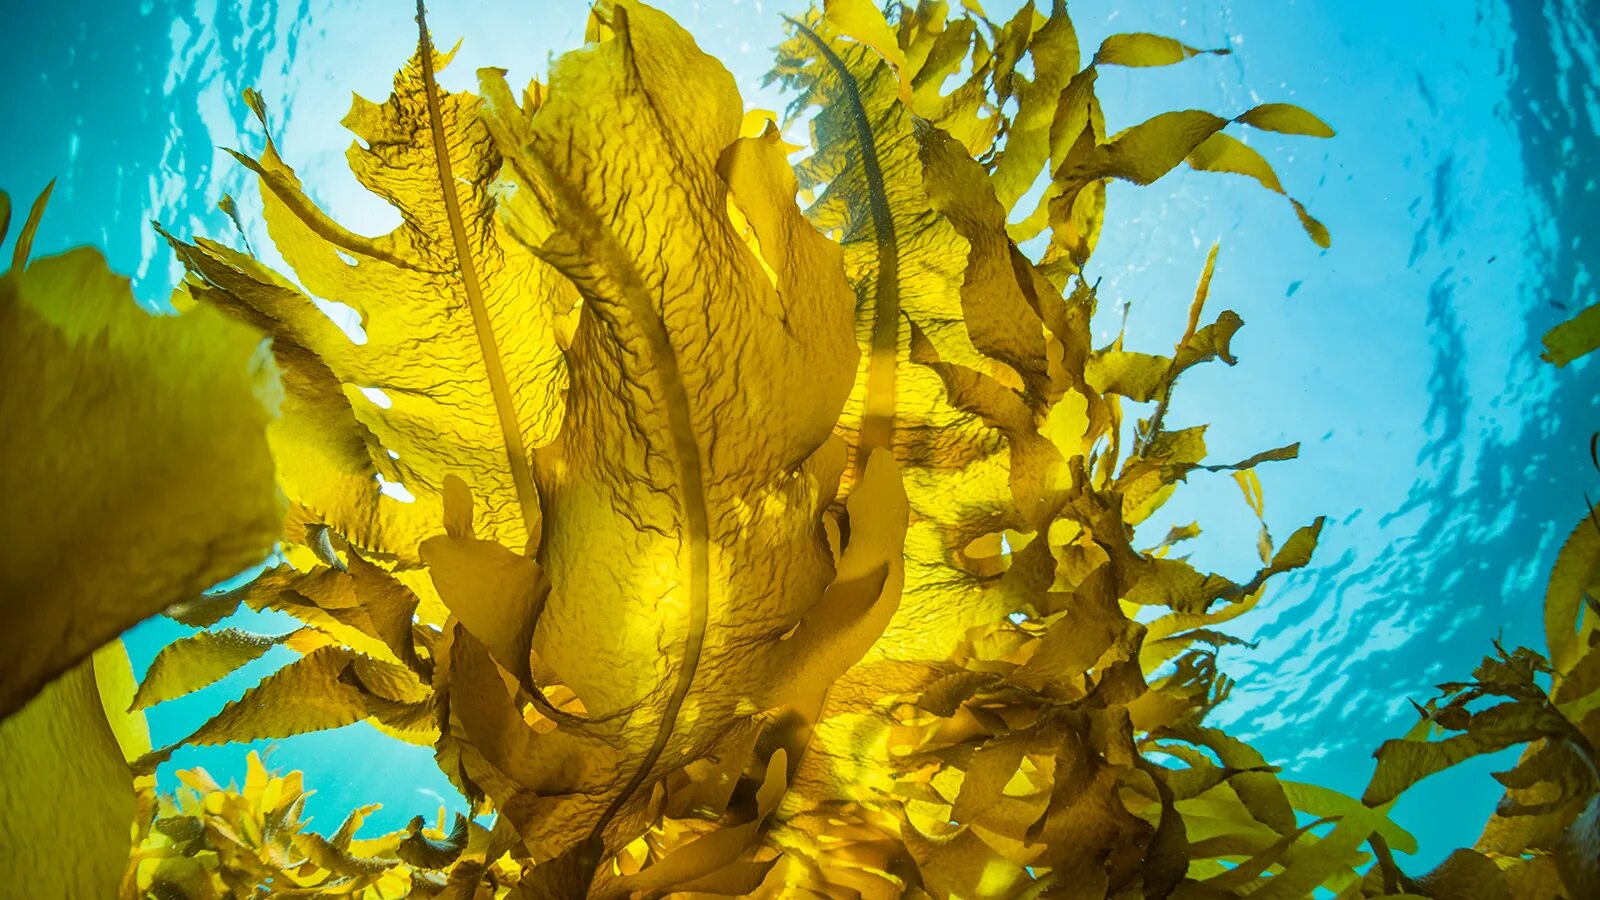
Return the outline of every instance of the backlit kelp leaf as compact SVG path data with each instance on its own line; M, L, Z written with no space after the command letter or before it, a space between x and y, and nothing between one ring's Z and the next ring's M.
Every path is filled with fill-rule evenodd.
M1269 190L1285 194L1274 173L1257 152L1223 134L1222 129L1234 122L1248 122L1254 117L1269 126L1320 136L1331 136L1331 129L1325 134L1294 114L1299 113L1321 126L1309 113L1286 104L1263 104L1230 119L1199 110L1165 112L1108 138L1103 136L1104 125L1092 100L1092 77L1085 80L1084 96L1091 100L1088 111L1071 114L1072 107L1062 106L1052 130L1055 168L1040 208L1020 236L1031 237L1044 223L1045 209L1052 229L1051 244L1041 265L1057 279L1081 270L1098 234L1104 183L1112 178L1148 185L1186 160L1194 169L1248 174ZM1303 228L1317 245L1327 248L1331 240L1328 230L1296 200L1289 198Z
M1360 815L1376 811L1364 806L1358 799L1318 785L1281 779L1279 782L1292 807L1298 811L1322 818L1342 818L1353 814ZM1417 840L1412 834L1390 819L1383 817L1376 822L1375 832L1381 836L1392 849L1409 854L1417 852Z
M466 485L452 474L445 481L447 534L427 539L419 549L441 598L458 621L488 647L495 660L526 687L533 688L530 658L534 629L550 586L538 564L494 541L477 539L472 524L472 499Z
M0 278L0 417L6 424L0 446L0 492L7 498L0 519L0 611L9 619L1 641L0 716L11 714L46 683L129 626L174 602L188 598L262 560L276 538L282 513L264 433L276 409L277 378L257 333L207 309L175 317L153 316L136 306L126 280L110 272L98 251L83 248L16 267ZM19 242L19 251L32 238L30 227Z
M1202 142L1190 152L1185 161L1194 170L1245 175L1256 180L1264 188L1287 198L1308 235L1320 246L1327 247L1331 242L1331 237L1326 227L1307 212L1303 204L1287 194L1275 172L1260 153L1226 132L1217 132ZM1315 136L1332 136L1331 131L1327 134Z
M367 710L364 694L342 677L352 661L352 652L336 646L322 646L267 677L184 738L147 756L134 765L137 771L149 771L166 760L177 747L185 745L213 745L282 737L344 726L366 718Z
M805 22L794 22L795 34L780 46L777 65L769 77L802 91L791 106L793 116L814 105L818 107L812 124L814 153L796 166L802 189L827 184L806 214L818 228L838 234L848 276L856 294L857 333L866 337L865 369L848 417L861 423L854 469L859 472L872 449L891 446L895 429L923 424L940 392L932 380L900 367L901 349L908 337L901 316L917 324L948 360L973 363L978 359L963 324L958 295L965 244L946 220L932 212L922 181L914 114L901 101L897 73L868 45L836 38L820 15Z
M450 59L430 52L416 56L396 77L393 95L382 106L357 97L343 123L361 139L346 155L361 184L401 210L401 225L376 239L354 235L313 205L271 139L259 158L235 156L259 176L268 229L280 253L312 296L352 306L361 317L365 342L354 342L284 278L213 242L173 243L197 280L195 295L268 331L287 376L289 395L282 424L272 432L281 481L291 498L309 508L357 546L389 558L415 562L419 541L438 532L443 480L452 471L468 479L483 503L479 531L520 550L538 536L538 508L528 461L531 450L551 440L559 424L565 376L556 336L557 320L576 300L569 286L497 225L490 186L500 167L500 157L478 114L479 98L438 90L432 72ZM416 502L405 504L381 495L377 475L404 485Z
M982 166L967 155L957 142L939 131L924 131L919 149L929 202L967 242L967 259L960 290L964 322L974 347L989 358L1005 363L1037 393L1049 393L1049 374L1046 356L1046 328L1037 310L1031 305L1024 284L1016 277L1014 257L1018 252L1005 233L1006 212Z
M415 622L420 601L396 576L353 553L338 566L319 565L302 572L287 564L267 569L250 582L227 593L226 598L256 610L272 610L288 613L334 641L372 658L404 665L421 674L426 672L426 663L417 655L428 628Z
M1080 192L1094 182L1114 178L1148 185L1186 160L1231 122L1251 123L1253 117L1280 131L1299 126L1307 130L1298 132L1330 137L1333 132L1320 133L1296 116L1281 109L1282 104L1256 106L1231 119L1196 110L1163 113L1130 128L1101 143L1092 126L1085 127L1065 162L1051 175L1057 194L1050 202L1052 222L1068 220ZM1296 202L1295 207L1308 234L1318 245L1328 246L1328 232ZM1201 155L1202 161L1213 159L1220 149ZM1251 166L1252 161L1231 163L1239 167ZM1310 117L1298 107L1289 108Z
M1148 33L1124 33L1107 36L1094 56L1094 62L1098 64L1137 67L1163 66L1178 63L1200 54L1227 55L1232 51L1225 48L1206 50L1191 47L1171 38Z
M239 629L230 628L212 631L203 631L166 645L157 655L141 683L130 708L141 709L190 693L213 683L261 656L278 643L277 637L247 633Z
M522 738L540 761L528 797L563 795L563 816L524 819L523 837L542 854L577 848L585 833L604 837L610 853L629 841L649 784L708 751L776 686L766 661L783 655L786 632L806 633L811 615L835 616L824 592L835 573L817 526L844 462L842 447L827 441L856 369L849 290L835 248L808 226L793 203L795 186L776 133L740 138L743 111L731 77L664 15L633 2L596 10L611 36L556 61L542 105L529 116L514 107L498 72L483 72L496 134L528 140L502 148L515 177L517 213L535 252L571 281L584 300L566 357L571 379L564 425L554 441L536 452L534 469L547 526L538 558L551 586L534 633L534 652L579 698L592 721ZM602 737L617 750L610 772L586 765L562 776L563 754ZM759 257L729 214L731 205L754 235ZM890 459L870 478L899 481ZM634 135L625 148L613 138L622 129Z
M1288 834L1297 828L1294 813L1284 789L1267 769L1267 763L1260 753L1247 745L1214 729L1182 726L1162 730L1155 736L1176 738L1211 750L1224 765L1241 771L1228 782L1253 817L1281 834Z
M149 727L143 712L132 709L137 683L124 641L119 639L111 642L95 651L93 655L96 684L107 720L127 761L131 762L151 750L151 740Z
M1052 0L1050 11L1042 24L1034 26L1026 48L1033 70L1031 79L1013 71L1009 93L1016 98L1016 112L1006 121L1004 142L994 159L991 172L996 195L1008 213L1033 184L1050 159L1051 141L1050 134L1059 103L1072 101L1064 91L1080 64L1077 35L1067 12L1065 0Z
M107 720L96 685L95 662L88 657L45 687L19 711L0 722L0 799L7 813L0 820L0 862L17 890L31 897L114 897L129 854L130 829L135 813L134 783L117 740Z
M1287 103L1268 103L1259 105L1238 116L1236 120L1262 130L1324 138L1335 137L1335 131L1319 118L1303 108Z

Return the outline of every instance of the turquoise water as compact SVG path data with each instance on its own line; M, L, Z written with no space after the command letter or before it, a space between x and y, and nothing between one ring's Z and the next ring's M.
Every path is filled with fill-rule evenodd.
M1597 488L1585 445L1597 426L1594 361L1556 370L1538 361L1538 336L1570 311L1595 302L1596 179L1600 177L1597 0L1463 0L1455 3L1078 1L1070 5L1086 45L1111 32L1149 30L1236 52L1163 70L1105 72L1100 87L1114 129L1174 107L1240 110L1261 100L1291 100L1315 111L1341 132L1331 143L1259 133L1251 141L1275 163L1286 187L1334 231L1329 252L1307 242L1283 201L1240 180L1180 172L1145 190L1113 185L1107 232L1097 259L1110 337L1127 303L1130 346L1161 349L1178 335L1194 279L1212 241L1224 244L1211 302L1237 310L1248 324L1235 343L1241 365L1195 372L1183 382L1170 427L1211 421L1210 447L1222 459L1300 439L1302 459L1262 469L1268 521L1278 536L1322 513L1330 520L1315 566L1278 586L1243 628L1258 649L1226 652L1223 663L1240 682L1220 719L1297 777L1359 793L1371 770L1371 748L1404 730L1433 683L1465 675L1495 636L1540 648L1543 581L1558 544ZM357 232L388 230L394 213L358 188L342 162L349 135L336 126L353 91L379 99L416 39L405 3L147 2L142 5L63 1L8 6L2 111L13 135L0 144L0 183L21 199L60 178L35 252L96 243L149 303L159 303L179 275L147 222L157 218L176 234L230 235L215 200L235 194L255 248L271 247L253 220L254 188L219 146L259 150L263 139L238 94L253 85L266 97L277 142L317 200ZM352 804L383 801L369 832L393 828L453 796L426 749L397 744L363 725L276 742L270 762L306 771L316 825L331 829ZM581 42L585 3L438 4L431 21L441 44L464 36L462 54L441 79L448 88L470 88L476 67L497 64L526 79L551 53ZM758 87L783 14L803 2L662 3L734 70L750 104L777 107L783 100ZM1423 840L1417 870L1472 839L1498 795L1487 761L1425 782L1396 813ZM1197 562L1238 577L1253 570L1255 522L1229 478L1196 478L1150 527L1200 520ZM176 739L288 657L280 649L210 689L151 711L156 741ZM242 775L245 747L182 749L160 773L201 764L223 779ZM182 628L158 618L128 638L137 672ZM289 620L255 617L247 627L284 631Z

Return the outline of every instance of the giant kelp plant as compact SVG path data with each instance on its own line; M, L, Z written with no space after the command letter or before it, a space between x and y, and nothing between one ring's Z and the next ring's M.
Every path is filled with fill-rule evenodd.
M14 617L0 729L5 859L33 896L542 898L658 896L1196 898L1586 896L1600 884L1594 870L1593 718L1574 718L1600 682L1598 655L1578 656L1600 530L1565 554L1551 650L1562 678L1547 697L1544 661L1525 650L1490 661L1403 740L1385 745L1366 802L1282 778L1255 750L1203 722L1231 685L1215 664L1228 622L1255 607L1273 576L1309 562L1321 520L1276 543L1262 530L1260 570L1240 584L1173 555L1193 526L1140 549L1133 534L1192 473L1231 472L1259 515L1258 465L1295 456L1293 444L1222 464L1207 459L1203 428L1164 427L1176 382L1191 366L1232 357L1238 314L1206 314L1214 247L1170 354L1092 345L1093 257L1111 179L1147 184L1176 167L1245 175L1283 194L1270 165L1228 128L1332 136L1311 112L1275 102L1226 115L1181 110L1108 134L1094 85L1100 67L1174 65L1206 52L1154 34L1115 34L1084 60L1063 0L998 22L930 0L881 12L867 0L834 0L791 25L772 76L796 94L789 121L810 125L811 147L786 145L772 116L746 110L730 75L664 14L631 0L594 8L587 42L521 91L484 69L478 94L442 92L427 27L386 103L354 101L350 168L402 215L389 235L355 235L315 206L269 136L261 156L234 155L259 178L267 230L295 279L220 241L165 235L187 269L175 319L148 319L88 252L26 263L39 203L0 288L4 384L46 382L49 404L4 392L7 467L5 611ZM177 745L152 749L140 710L209 685L280 644L299 654L178 743L245 742L368 721L396 739L430 746L475 815L361 840L362 807L327 837L304 828L300 776L269 774L254 756L242 787L186 771L177 797L158 794L151 775ZM1385 813L1406 785L1469 754L1539 741L1505 783L1515 791L1497 840L1412 880L1391 856L1415 844ZM116 633L160 609L198 630L166 647L136 686ZM284 636L213 627L241 605L290 613L304 626ZM80 427L130 446L112 465L71 451ZM275 548L271 565L242 588L201 592ZM352 306L365 335L353 341L312 299ZM76 551L108 522L116 544L89 558ZM1303 230L1326 246L1328 231L1291 199Z

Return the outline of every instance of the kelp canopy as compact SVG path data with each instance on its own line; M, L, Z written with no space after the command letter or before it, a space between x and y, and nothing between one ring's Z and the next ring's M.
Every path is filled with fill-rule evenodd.
M1283 195L1271 166L1239 136L1254 128L1319 138L1334 132L1310 112L1279 102L1228 112L1174 111L1110 134L1094 86L1101 66L1171 66L1210 52L1151 34L1114 34L1085 58L1062 0L999 22L934 1L880 11L866 0L833 0L790 26L772 75L796 96L786 122L810 128L810 148L787 145L772 115L746 110L729 73L662 12L620 0L593 9L587 42L519 92L489 68L476 95L441 91L428 29L382 105L357 97L347 118L353 173L402 215L389 235L358 236L317 208L268 135L262 155L234 155L258 177L267 229L293 278L220 241L164 234L187 269L174 318L147 318L91 251L27 262L43 202L35 205L0 289L4 437L6 673L0 734L5 860L32 896L478 898L721 896L883 898L1593 897L1600 655L1590 651L1600 522L1579 524L1551 583L1550 657L1503 651L1429 707L1412 735L1385 745L1363 799L1285 779L1251 747L1203 723L1232 685L1216 664L1229 621L1252 610L1275 575L1310 562L1321 519L1277 541L1262 527L1259 570L1243 583L1195 568L1176 552L1195 526L1140 548L1133 535L1189 477L1234 477L1259 517L1258 465L1295 457L1296 444L1222 462L1207 457L1204 427L1165 427L1176 384L1189 367L1233 358L1239 315L1208 310L1213 248L1170 352L1093 345L1096 245L1111 180L1148 184L1176 167L1246 176ZM253 755L241 786L185 771L176 797L157 793L152 775L176 747L286 736L363 721L434 753L475 814L363 840L359 807L329 836L305 829L301 776L269 773ZM1485 839L1424 878L1408 878L1391 855L1415 844L1386 814L1406 786L1467 756L1530 742ZM152 749L141 710L207 686L280 644L299 655L175 745ZM164 649L137 684L116 634L158 610L197 629ZM241 605L290 613L303 627L277 636L214 626ZM352 340L312 300L352 306L366 339ZM235 591L202 591L272 552L270 567ZM1326 247L1328 231L1291 198L1299 228ZM1580 318L1551 347L1566 359L1585 339Z

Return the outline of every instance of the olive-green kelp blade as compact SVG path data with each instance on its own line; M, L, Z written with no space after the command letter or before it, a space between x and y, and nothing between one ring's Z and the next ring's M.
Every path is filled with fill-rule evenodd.
M278 536L282 513L264 430L275 408L276 376L259 334L211 309L194 309L178 317L152 316L135 305L126 279L112 273L97 250L81 248L15 269L0 278L0 492L5 500L0 522L0 613L8 622L0 639L0 717L13 713L49 681L133 624L174 602L184 600L262 560Z

